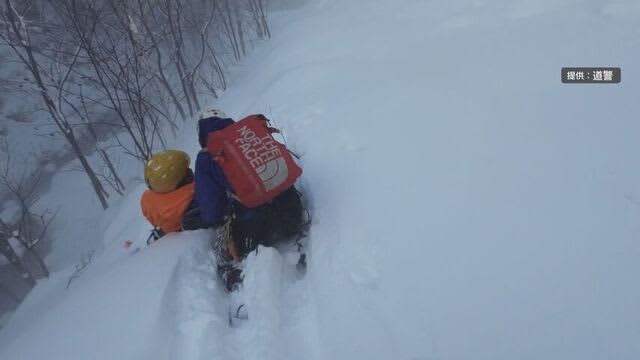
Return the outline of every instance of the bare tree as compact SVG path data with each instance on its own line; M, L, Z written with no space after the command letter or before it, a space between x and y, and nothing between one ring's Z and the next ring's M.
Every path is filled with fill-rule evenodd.
M181 103L175 90L174 90L169 77L166 72L165 55L161 47L161 43L160 39L164 39L168 34L164 22L152 21L158 16L157 9L154 3L146 1L137 0L139 20L145 31L144 35L150 39L152 45L150 48L155 55L156 67L153 73L159 83L160 83L183 120L186 120L187 115Z
M122 195L124 184L94 125L96 115L118 120L111 124L114 142L127 154L146 161L158 146L165 148L165 131L169 130L175 135L178 129L175 119L191 117L198 111L206 96L217 97L217 91L227 87L224 69L227 61L238 61L246 55L253 36L259 39L270 37L267 16L268 0L207 0L195 1L173 0L70 0L30 1L0 0L4 2L0 12L0 41L14 52L13 58L24 65L30 76L18 85L35 93L41 98L42 108L48 112L60 135L64 138L79 161L103 207L108 207L106 185ZM104 165L95 169L86 157L86 144L81 139L90 143ZM231 49L231 55L217 49Z
M146 55L137 44L130 26L123 27L122 15L116 12L120 10L114 1L107 1L107 5L94 1L58 0L54 2L68 27L68 31L77 45L85 56L90 71L85 71L82 76L104 97L105 101L100 103L113 113L120 121L121 128L126 133L133 144L133 149L120 142L126 153L142 160L148 160L153 150L154 140L159 139L163 142L158 125L161 117L168 116L154 105L149 94L149 78L141 59Z
M188 8L188 15L185 10L185 17L184 21L186 31L189 36L191 45L192 61L188 62L183 59L183 63L190 63L190 67L187 67L186 74L191 92L194 96L196 107L200 107L196 92L198 85L198 81L202 81L204 85L214 97L218 96L212 83L208 81L202 74L206 65L211 66L206 70L211 72L211 68L219 75L220 80L224 83L224 76L216 54L210 40L210 33L213 28L212 24L217 14L217 8L213 1L208 8L195 8L193 5ZM211 56L210 62L206 59ZM199 15L203 13L205 16Z
M238 34L238 37L243 56L246 56L247 54L245 38L243 26L244 20L243 22L243 17L241 12L241 8L239 4L235 3L234 5L234 9L236 21L236 26Z
M102 171L100 174L104 181L111 186L111 188L121 195L125 192L125 186L117 170L115 165L104 146L101 143L93 124L90 119L93 117L90 113L87 103L87 99L83 96L82 86L80 85L79 95L78 99L81 105L81 109L71 102L66 102L76 113L79 119L85 124L93 142L93 144L103 162L108 170L106 174Z
M17 239L24 248L29 256L37 263L43 273L48 276L49 272L44 261L35 248L45 236L49 226L55 217L55 213L45 210L41 212L35 212L33 208L40 198L38 193L38 189L42 176L43 166L36 166L32 171L23 170L21 175L12 174L11 170L14 168L9 149L5 145L6 159L3 169L0 174L0 186L6 189L16 202L19 214L17 220L12 224L7 224L3 221L0 221L0 231L6 234L10 234ZM36 158L36 163L40 162Z
M66 69L61 70L60 77L56 78L48 69L40 60L47 56L38 56L35 44L32 40L32 29L25 19L25 15L32 9L28 5L22 13L18 11L12 0L5 0L4 6L0 11L0 19L5 25L0 34L0 40L11 49L30 75L34 91L38 93L59 133L63 136L80 162L103 208L108 208L106 192L81 148L73 127L61 106L65 95L63 89L77 61L80 51L79 47L74 50L71 60Z
M254 27L259 39L270 38L271 34L267 19L268 7L268 0L247 0L247 6L253 22L255 25Z
M221 15L221 22L223 26L223 33L226 37L233 51L234 57L236 61L240 61L242 57L236 30L236 23L234 20L234 14L231 10L230 0L221 0L216 2L220 9L219 12Z
M13 248L9 240L11 237L11 232L9 228L1 218L0 221L0 252L16 269L22 278L31 285L35 285L35 281L33 276L23 264ZM12 293L6 290L7 293L12 295ZM13 296L14 300L18 297Z

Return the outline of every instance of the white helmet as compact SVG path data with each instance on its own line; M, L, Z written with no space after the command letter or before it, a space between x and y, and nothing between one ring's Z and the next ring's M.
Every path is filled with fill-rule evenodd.
M212 118L213 117L223 118L227 118L227 116L222 110L218 109L210 108L212 109L207 109L201 112L200 117L200 119Z

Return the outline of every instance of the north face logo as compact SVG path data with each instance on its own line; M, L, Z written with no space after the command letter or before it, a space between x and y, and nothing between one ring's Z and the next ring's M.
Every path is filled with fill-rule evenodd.
M256 170L265 187L266 191L270 191L274 189L286 181L289 175L288 169L286 161L283 157L279 157L279 158L272 160L267 163L256 168Z

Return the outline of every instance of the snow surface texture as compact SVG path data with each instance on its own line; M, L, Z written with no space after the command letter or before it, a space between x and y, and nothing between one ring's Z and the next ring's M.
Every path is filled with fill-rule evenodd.
M236 73L234 85L216 105L235 117L262 111L284 130L289 146L302 155L303 187L313 214L307 274L299 279L286 254L263 248L246 260L246 286L232 297L223 293L206 250L211 231L174 234L132 255L119 248L124 238L143 239L146 228L137 206L142 186L125 198L116 213L110 213L103 249L87 271L64 292L67 275L62 272L36 287L0 336L0 359L533 359L640 359L640 242L640 167L637 112L640 7L633 1L409 1L321 1L296 6L290 0L273 15L273 40L262 45ZM623 83L615 86L568 86L559 81L562 66L621 66ZM239 301L248 304L249 319L230 328L227 317L228 306ZM177 144L195 154L195 133L187 126Z

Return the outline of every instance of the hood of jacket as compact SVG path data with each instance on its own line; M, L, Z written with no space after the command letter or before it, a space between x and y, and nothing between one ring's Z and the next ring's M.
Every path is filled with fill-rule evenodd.
M224 118L212 117L199 120L198 125L198 130L199 142L202 148L207 148L207 141L209 133L223 129L233 124L235 122L230 118Z

